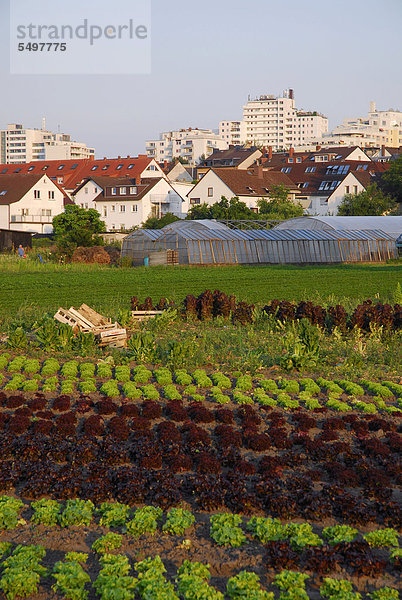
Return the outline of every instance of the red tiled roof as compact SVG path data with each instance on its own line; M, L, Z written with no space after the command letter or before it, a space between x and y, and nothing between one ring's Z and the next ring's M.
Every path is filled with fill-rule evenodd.
M299 189L287 175L281 172L264 171L260 170L261 176L249 170L241 170L230 168L215 168L210 170L215 173L231 190L236 196L250 196L252 197L267 196L271 190L273 186L279 185L283 185L290 190L295 191Z
M96 201L108 201L119 202L129 200L133 200L137 201L143 198L156 184L160 182L163 178L158 178L142 179L140 184L136 184L137 194L112 195L110 191L115 186L114 177L111 183L110 178L106 186L99 186L103 188L101 193L93 199ZM121 186L125 183L129 188L130 184L119 179ZM131 185L136 185L132 181Z
M152 161L153 159L140 154L138 157L134 157L103 159L96 160L92 159L61 160L43 161L33 161L29 163L5 164L0 164L0 174L15 174L17 169L17 174L46 174L51 178L63 177L61 185L65 188L71 190L75 189L85 177L91 177L94 175L100 175L110 177L118 177L127 176L133 178L139 178Z

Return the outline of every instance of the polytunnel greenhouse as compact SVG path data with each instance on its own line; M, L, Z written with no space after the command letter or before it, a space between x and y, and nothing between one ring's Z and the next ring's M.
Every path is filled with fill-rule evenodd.
M122 256L131 258L134 265L153 264L168 264L163 259L169 251L174 251L176 258L175 263L186 265L270 264L300 264L356 262L376 262L398 257L395 239L390 235L379 230L314 230L292 229L288 230L268 229L235 230L215 221L189 221L174 222L159 230L138 230L128 235L123 241ZM162 260L156 260L159 254Z

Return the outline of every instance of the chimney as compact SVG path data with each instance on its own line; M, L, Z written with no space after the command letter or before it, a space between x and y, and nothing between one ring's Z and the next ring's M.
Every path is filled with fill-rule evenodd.
M42 130L45 130L45 117L43 117L42 120Z
M266 152L266 148L264 145L262 148L262 156L265 156Z
M317 144L316 147L316 151L320 151L321 150L321 146Z
M384 157L385 157L385 145L381 145L381 156Z
M118 156L118 159L121 159L121 156Z
M273 151L272 146L268 146L268 159L270 160L272 159Z
M375 112L376 110L376 102L372 101L371 101L369 105L369 112Z
M259 179L263 179L263 167L262 165L258 165L256 170L257 172L257 176Z
M294 149L295 148L291 147L289 149L289 158L293 158L294 153Z
M293 89L289 89L289 99L292 99L293 101L294 97L294 91Z
M165 158L163 165L164 163L164 168L166 169L168 165L168 162Z

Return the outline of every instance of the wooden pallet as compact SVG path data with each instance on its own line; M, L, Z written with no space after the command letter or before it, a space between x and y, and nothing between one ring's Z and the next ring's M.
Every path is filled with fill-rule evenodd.
M68 310L60 308L54 316L55 320L68 325L72 327L75 332L92 333L97 337L101 346L109 345L115 347L121 347L126 344L127 336L127 332L117 322L113 322L95 311L85 304L82 304L78 311L72 307Z
M131 311L132 319L135 322L140 322L145 320L154 318L159 315L163 314L164 311Z

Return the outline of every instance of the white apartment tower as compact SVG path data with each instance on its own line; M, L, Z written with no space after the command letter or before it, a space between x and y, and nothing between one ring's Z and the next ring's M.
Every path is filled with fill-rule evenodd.
M275 151L305 144L311 137L319 138L328 131L328 118L317 112L308 112L296 109L293 90L289 88L280 98L273 95L262 95L254 99L249 99L243 108L243 120L238 122L234 121L224 121L220 123L220 132L223 138L233 144L239 144L236 140L240 138L240 143L249 143L253 145L270 146ZM237 136L228 140L229 135Z
M95 148L89 148L83 143L71 140L71 136L63 133L54 133L45 129L45 121L43 118L43 124L42 129L36 129L24 128L22 124L9 124L5 130L0 130L0 160L1 164L25 163L37 160L61 160L91 158L95 153Z
M159 140L146 141L146 147L147 157L154 158L157 162L172 161L179 158L187 160L189 164L197 164L202 156L208 157L215 149L224 150L228 148L228 144L216 133L210 129L187 128L179 130L161 133Z

